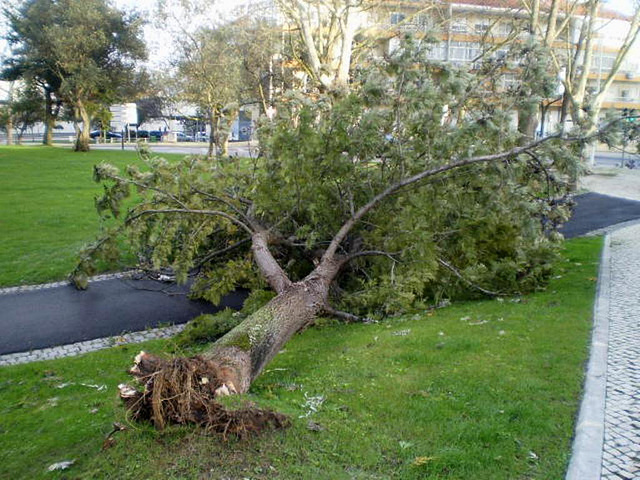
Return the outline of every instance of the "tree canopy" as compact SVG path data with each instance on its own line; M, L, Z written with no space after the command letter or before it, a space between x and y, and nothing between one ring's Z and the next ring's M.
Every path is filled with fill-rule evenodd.
M119 203L132 185L147 193L145 200L128 213L124 221L138 246L145 249L145 258L155 267L171 265L182 279L197 270L196 291L212 301L239 285L265 286L250 256L251 235L256 231L267 231L273 254L293 280L304 278L330 247L350 261L336 285L336 302L359 313L382 314L407 308L426 297L455 295L475 284L488 291L510 292L537 287L548 273L557 239L553 229L564 217L558 198L564 194L562 173L572 168L571 153L561 142L550 139L534 149L460 166L461 160L512 151L522 139L511 127L509 110L549 82L533 55L512 54L530 61L522 68L534 75L528 89L504 90L497 78L508 59L488 60L477 76L451 66L420 60L425 47L409 42L404 50L357 72L353 92L337 99L320 94L310 97L292 91L279 105L276 119L264 123L260 135L262 154L250 162L191 158L174 165L158 158L148 158L150 171L128 170L129 178L104 165L97 168L95 177L112 183L100 204L101 211L119 214ZM385 190L422 172L443 170L439 177L402 188L362 216L335 245L335 235L355 214Z
M46 93L54 95L74 111L76 120L83 123L82 129L78 129L76 150L88 150L88 136L92 114L103 104L113 102L125 88L133 86L137 62L146 56L145 45L141 38L143 21L137 14L124 13L103 0L27 0L5 10L9 23L8 39L12 48L12 57L5 62L5 74L18 78L34 79L42 85Z

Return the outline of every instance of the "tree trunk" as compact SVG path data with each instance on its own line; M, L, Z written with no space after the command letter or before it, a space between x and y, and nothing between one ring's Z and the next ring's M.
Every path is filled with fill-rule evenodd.
M217 375L222 384L220 388L231 393L245 393L264 368L295 333L312 323L316 316L323 308L328 290L326 283L307 280L293 285L228 333L213 345L210 351L206 352L205 357L221 367Z
M223 115L217 112L213 114L212 123L213 126L212 131L212 137L213 137L216 150L216 155L227 155L228 151L228 132L224 129L222 124L223 120Z
M275 298L221 338L204 354L196 357L168 359L140 352L130 373L145 386L142 392L124 384L119 385L120 395L134 420L151 420L156 427L162 429L165 425L193 423L203 426L208 430L226 435L232 433L242 436L250 432L257 432L270 427L281 428L288 425L288 418L275 412L246 408L238 410L228 410L218 401L218 397L246 393L255 379L295 333L312 323L318 314L325 309L330 284L337 273L338 266L328 270L319 267L304 280L290 285Z
M44 128L45 126L42 143L45 145L49 146L53 146L53 130L55 126L55 122L56 118L53 112L53 100L51 92L49 89L45 88L45 115Z
M208 147L207 158L211 159L214 157L215 141L215 118L213 112L211 111L208 116L208 122L210 131L209 136L209 143Z
M82 127L77 130L76 143L75 141L74 151L79 152L85 152L90 150L89 144L90 140L90 117L84 105L81 101L78 101L76 108L77 115L80 119L82 123Z
M253 422L282 424L283 418L272 412L229 412L216 401L216 397L247 392L255 379L294 334L312 323L319 313L327 309L329 288L341 268L341 263L331 258L323 260L303 281L294 283L290 281L268 249L269 232L259 231L252 234L252 249L255 261L263 275L278 295L273 299L213 344L207 352L200 356L187 359L167 360L142 352L136 358L135 366L129 372L145 385L144 392L140 392L126 385L120 385L120 394L135 418L151 419L160 429L167 423L199 423L226 434L229 423L240 429L261 429L264 425L256 427ZM251 418L247 427L247 417Z
M13 145L14 141L13 140L14 130L12 114L10 110L12 109L9 106L9 114L7 118L6 131L6 145Z
M217 341L204 356L221 367L221 375L222 386L226 386L230 393L244 393L267 365L294 334L312 323L318 314L325 309L327 305L329 288L340 268L339 263L332 261L324 261L310 274L300 282L290 283L287 278L279 275L281 270L268 252L265 256L270 265L260 264L262 271L269 270L268 277L271 283L275 282L279 294L275 298ZM256 257L263 255L266 244L254 241L253 251Z
M229 155L228 154L229 138L229 132L228 128L225 128L223 132L219 141L220 145L219 149L220 153L220 155L225 156Z
M26 130L26 126L23 125L23 126L17 129L16 141L18 145L22 145L22 141L24 134Z

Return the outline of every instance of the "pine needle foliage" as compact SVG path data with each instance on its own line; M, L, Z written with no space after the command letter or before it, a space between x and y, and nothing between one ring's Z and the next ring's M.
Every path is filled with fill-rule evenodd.
M426 45L406 38L403 47L356 70L350 92L315 94L291 91L281 99L275 119L263 121L259 133L261 153L254 159L186 157L174 164L140 150L147 169L129 168L125 173L107 165L96 166L95 179L105 183L104 196L96 201L102 215L121 216L120 205L134 187L143 200L124 214L120 230L126 231L146 268L172 268L181 282L195 275L194 293L216 302L222 295L240 286L255 289L266 287L251 257L251 231L269 230L269 245L282 267L294 282L309 273L342 226L361 208L389 188L425 171L434 172L387 196L358 221L340 245L339 254L349 259L333 289L333 303L355 313L383 316L445 298L528 291L545 285L561 239L555 229L566 217L567 174L576 169L575 149L559 138L551 138L519 151L523 140L514 127L512 112L549 94L554 82L545 69L546 53L534 45L517 45L508 55L477 62L469 69L426 60ZM97 256L115 254L112 232L84 252L74 277L81 280ZM517 68L527 85L516 88L505 87L502 77Z

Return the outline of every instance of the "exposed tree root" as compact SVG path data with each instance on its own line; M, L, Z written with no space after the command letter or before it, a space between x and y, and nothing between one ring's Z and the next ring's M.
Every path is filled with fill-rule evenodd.
M269 428L286 428L289 424L288 417L276 412L249 407L236 410L229 409L216 401L216 397L237 393L232 382L223 382L221 372L215 362L200 356L185 358L166 359L141 352L136 358L136 362L130 373L144 385L144 391L140 391L128 385L120 384L120 395L133 419L139 421L150 420L159 430L170 424L196 424L211 432L242 437L249 434L258 433Z

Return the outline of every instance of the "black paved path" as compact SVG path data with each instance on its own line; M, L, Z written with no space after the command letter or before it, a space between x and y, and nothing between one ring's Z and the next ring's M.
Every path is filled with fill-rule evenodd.
M571 219L560 230L566 238L572 238L583 235L589 232L633 220L640 219L640 202L632 200L625 199L594 193L588 193L575 197L576 204Z
M221 309L206 302L189 300L185 295L186 287L171 287L165 283L148 280L131 280L122 278L91 283L86 291L79 291L70 285L26 292L0 295L0 355L62 345L143 330L163 325L184 323L202 313L210 313ZM226 297L221 304L221 308L227 307L240 308L245 295L240 292Z
M112 279L94 283L85 291L77 291L72 285L25 292L0 295L0 355L50 347L132 332L163 325L184 323L201 313L215 311L220 309L204 302L188 300L185 294L186 287L170 287L165 283L143 280ZM573 217L561 230L566 238L576 237L591 231L640 218L640 202L626 200L593 193L577 196ZM241 292L226 297L220 307L240 308L245 294ZM172 288L172 294L161 292Z

